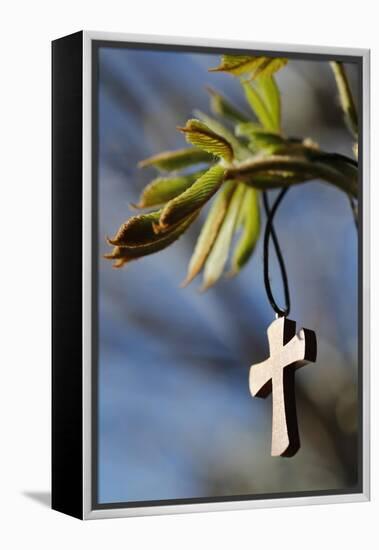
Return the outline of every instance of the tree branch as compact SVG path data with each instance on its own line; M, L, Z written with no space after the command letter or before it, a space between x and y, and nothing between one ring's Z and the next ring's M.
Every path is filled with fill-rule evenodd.
M350 176L324 162L312 161L303 157L299 157L278 155L259 157L243 162L226 170L225 179L236 179L261 189L264 188L288 186L294 184L303 183L312 179L321 179L336 186L343 191L354 197L357 197L358 188L357 183L357 173L351 170ZM294 174L289 178L277 176L275 185L275 175L271 186L269 180L262 184L258 178L255 186L254 176L261 176L268 171L281 171Z

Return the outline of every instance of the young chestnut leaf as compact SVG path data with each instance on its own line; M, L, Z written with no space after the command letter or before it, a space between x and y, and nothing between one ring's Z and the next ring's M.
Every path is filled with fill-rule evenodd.
M146 186L141 194L138 204L134 205L137 208L146 208L161 205L179 195L192 185L201 175L205 173L205 170L181 176L171 177L157 177Z
M124 247L138 246L142 244L147 244L156 239L156 235L153 229L154 223L158 223L162 210L158 210L150 213L137 215L130 218L124 223L120 227L115 236L107 239L108 243L114 246Z
M231 275L236 275L248 261L255 249L260 233L260 213L258 192L252 188L248 188L245 192L241 208L242 226L242 232L236 245L232 258Z
M211 97L210 102L210 106L213 113L220 116L224 117L230 120L235 123L248 122L248 117L242 113L236 108L223 96L220 93L209 87L207 87L207 91L208 91Z
M263 131L259 131L252 134L250 138L253 147L255 151L263 151L267 154L273 154L285 150L286 146L286 140L277 134L272 133Z
M209 72L227 72L237 76L250 72L255 69L260 64L264 62L265 58L263 57L240 55L222 55L220 65L217 67L208 69Z
M231 145L224 137L213 131L204 123L196 119L189 119L187 122L185 127L179 127L178 129L185 134L186 140L193 145L209 153L222 158L228 162L232 161L234 157L233 149Z
M280 132L281 124L281 99L279 90L274 77L272 76L259 76L256 80L256 84L262 98L266 106L270 113L277 132Z
M159 225L155 227L155 231L165 231L173 225L177 223L190 214L199 209L214 195L221 185L224 180L225 169L221 165L216 164L195 181L195 183L180 195L168 202L163 209L160 216Z
M240 160L245 159L250 153L248 149L241 143L236 138L234 134L219 121L207 115L199 110L194 110L194 115L202 122L206 124L208 128L222 137L228 141L232 147L234 156Z
M213 159L212 155L208 153L203 149L195 148L186 148L174 151L166 151L150 157L139 162L138 167L142 168L151 166L163 171L175 171L195 164L204 163L210 163Z
M285 58L276 58L264 56L225 55L221 56L221 62L218 67L209 69L210 72L226 72L236 76L240 76L247 73L251 73L251 79L255 79L259 76L270 76L287 64L288 60Z
M236 136L243 136L249 139L249 147L255 152L260 152L262 151L268 154L272 154L287 147L287 143L285 139L277 133L269 132L265 130L253 123L244 123L236 126Z
M238 137L245 137L250 138L252 133L260 131L264 130L263 129L261 124L257 122L252 122L248 122L240 123L235 126L235 135Z
M115 260L113 267L118 268L122 267L127 263L131 261L162 250L170 245L178 239L188 228L198 216L199 212L195 212L189 216L179 224L171 231L167 233L159 235L153 242L148 242L138 246L128 247L122 246L124 247L115 246L112 252L104 255L104 259Z
M236 186L235 182L227 181L223 185L216 197L209 211L196 243L196 245L189 264L186 278L181 286L187 286L196 276L201 270L211 250L225 216L229 204Z
M255 79L259 77L269 77L286 65L288 63L288 59L284 58L265 58L264 62L258 65L251 78L251 79Z
M215 242L205 264L203 285L202 290L206 290L215 284L221 276L227 260L234 231L238 220L239 212L242 202L245 190L244 184L238 184L234 192L221 227L219 231Z
M277 127L274 119L270 111L259 92L255 88L251 83L245 81L241 83L247 100L252 110L264 128L265 129L272 132L275 132Z

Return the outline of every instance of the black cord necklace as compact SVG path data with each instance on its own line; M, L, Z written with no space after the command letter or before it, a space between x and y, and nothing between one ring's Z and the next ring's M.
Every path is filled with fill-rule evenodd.
M317 345L315 331L303 328L296 333L296 322L287 318L290 310L290 299L287 274L283 257L273 223L274 217L281 202L288 191L288 187L281 189L271 207L266 190L262 192L264 209L266 213L266 225L264 235L263 251L264 259L264 284L269 301L277 316L267 329L267 335L269 346L269 357L264 361L250 366L249 383L251 395L258 397L267 397L272 391L272 435L271 452L272 456L293 456L300 447L296 411L294 376L295 370L307 363L316 361ZM280 269L283 286L285 304L283 308L278 305L272 292L269 273L269 252L270 238L272 241Z
M263 249L264 275L264 283L269 302L276 313L279 317L288 317L290 310L290 298L288 280L286 269L276 232L274 226L274 217L281 202L288 191L290 187L284 187L276 197L272 206L270 206L267 191L262 191L264 209L266 214L266 225L264 234ZM269 252L270 238L272 239L280 270L282 281L285 304L284 308L279 306L274 297L271 286L269 267ZM348 196L350 204L354 217L355 224L358 229L358 225L356 211L356 205L351 195ZM351 161L352 165L355 162Z
M262 191L263 200L263 204L265 211L267 220L264 234L263 251L264 273L264 283L268 299L272 307L279 317L287 316L290 311L290 299L288 281L284 260L274 226L273 221L277 210L289 187L284 187L277 196L271 208L270 206L267 191ZM277 303L274 297L271 286L269 268L269 251L270 237L271 237L274 247L280 269L282 279L285 304L284 308L281 308Z

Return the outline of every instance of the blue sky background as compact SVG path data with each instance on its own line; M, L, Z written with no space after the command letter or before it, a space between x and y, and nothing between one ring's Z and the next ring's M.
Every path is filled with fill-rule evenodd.
M261 241L249 264L237 278L223 281L205 294L198 293L199 280L186 289L180 289L203 217L181 239L167 250L115 270L100 256L109 250L105 242L132 213L127 204L137 201L141 189L154 177L154 170L137 170L137 161L163 150L183 147L185 142L175 126L184 124L195 107L209 113L209 100L205 85L219 89L249 114L237 81L228 75L208 73L207 69L218 64L218 55L144 51L103 47L99 53L99 451L99 499L101 503L347 488L356 481L357 445L356 423L357 375L357 238L347 198L334 188L316 181L295 187L286 195L276 223L288 269L292 302L291 318L316 331L318 339L318 361L296 374L299 425L302 447L293 459L271 458L271 399L252 399L248 387L249 366L267 357L266 328L274 318L264 290ZM283 96L284 129L290 135L311 136L327 150L351 154L351 142L340 117L332 74L326 62L292 61L277 77ZM281 296L280 278L273 267L273 286ZM354 66L348 67L353 84L357 81Z

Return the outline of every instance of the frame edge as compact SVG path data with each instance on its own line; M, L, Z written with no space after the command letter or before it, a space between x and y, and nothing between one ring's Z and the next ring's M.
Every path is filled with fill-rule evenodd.
M365 48L349 48L329 46L312 46L288 44L281 44L183 37L175 37L94 31L83 31L83 267L83 286L83 315L91 325L91 293L88 289L88 283L91 279L91 244L88 239L90 235L91 185L91 41L114 41L144 43L165 45L217 47L299 53L299 52L332 56L355 56L362 61L363 76L362 80L363 124L362 141L364 152L362 164L363 209L362 224L363 232L362 295L362 391L363 395L362 416L362 465L363 469L362 492L323 496L279 498L274 499L182 504L128 508L92 509L91 432L91 337L83 328L83 455L83 519L99 519L185 513L238 510L247 509L360 502L370 501L370 447L369 443L370 427L370 308L370 266L369 262L370 248L370 205L369 201L370 175L370 50Z

